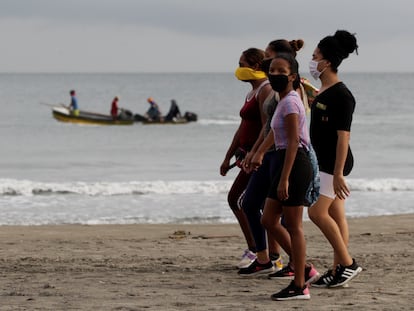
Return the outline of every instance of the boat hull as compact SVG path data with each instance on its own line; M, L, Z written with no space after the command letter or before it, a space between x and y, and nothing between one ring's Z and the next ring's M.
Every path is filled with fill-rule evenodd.
M62 122L81 124L98 125L131 125L135 122L132 118L128 119L114 119L109 115L95 113L83 111L80 111L77 116L70 113L68 109L64 107L53 107L52 112L54 118L59 121Z
M184 124L189 123L189 121L183 118L179 119L176 119L168 121L156 121L148 120L140 121L141 123L146 125L151 124ZM138 120L137 122L139 122Z

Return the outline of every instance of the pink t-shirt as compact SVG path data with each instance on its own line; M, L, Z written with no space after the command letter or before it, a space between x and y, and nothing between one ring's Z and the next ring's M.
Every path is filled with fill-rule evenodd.
M275 145L276 149L286 149L288 144L286 128L285 127L285 117L290 114L298 114L299 122L299 131L301 147L305 147L308 151L310 142L309 134L307 126L305 109L301 100L297 92L292 90L285 97L281 99L277 106L274 114L271 121L271 127L274 133Z

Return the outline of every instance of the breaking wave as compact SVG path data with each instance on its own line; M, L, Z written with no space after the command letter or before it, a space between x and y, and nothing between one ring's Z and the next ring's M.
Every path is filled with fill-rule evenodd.
M71 195L69 194L88 196L106 196L159 194L161 195L178 194L211 194L224 193L229 190L232 181L219 181L215 180L207 181L146 181L116 182L64 182L60 183L56 182L42 182L26 180L0 179L0 196L26 196L49 195ZM414 191L414 179L400 179L389 178L385 179L349 179L348 183L352 191L373 192Z

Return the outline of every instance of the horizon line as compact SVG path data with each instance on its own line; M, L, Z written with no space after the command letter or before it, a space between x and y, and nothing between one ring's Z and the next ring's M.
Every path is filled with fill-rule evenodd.
M5 72L0 72L0 75L15 74L78 74L235 74L231 71L169 71L165 72L159 71L7 71ZM348 70L346 71L339 72L339 74L410 74L414 73L414 71L360 71ZM299 75L308 74L308 73L300 72Z

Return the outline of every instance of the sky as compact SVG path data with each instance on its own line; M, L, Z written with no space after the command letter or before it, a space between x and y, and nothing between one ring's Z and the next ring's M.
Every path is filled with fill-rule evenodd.
M295 1L261 0L44 0L0 0L0 72L42 72L146 72L232 72L236 69L241 52L250 47L265 48L270 41L277 39L304 39L305 47L297 53L301 71L308 71L308 63L319 40L328 35L332 35L337 29L344 29L356 34L360 55L352 54L342 63L340 70L344 72L414 72L414 0L349 0L345 1L325 0L299 0Z

